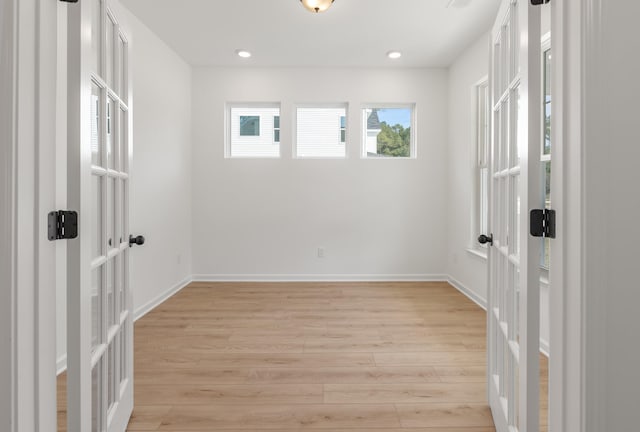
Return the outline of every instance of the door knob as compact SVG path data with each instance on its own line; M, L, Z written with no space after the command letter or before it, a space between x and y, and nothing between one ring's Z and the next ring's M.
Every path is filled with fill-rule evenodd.
M488 243L488 244L492 246L493 244L493 234L491 234L488 236L487 236L483 234L478 237L478 242L483 245Z
M138 245L140 246L144 244L145 243L145 239L144 236L138 235L140 236L134 237L131 234L129 238L129 244L131 248L134 245Z

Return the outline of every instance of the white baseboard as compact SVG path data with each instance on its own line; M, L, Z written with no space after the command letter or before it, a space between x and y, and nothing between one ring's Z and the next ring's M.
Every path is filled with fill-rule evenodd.
M440 282L449 280L446 275L414 274L317 274L212 274L195 274L192 279L193 282L395 282Z
M546 356L548 359L550 353L549 342L541 338L540 343L540 352Z
M181 290L194 280L190 276L171 287L167 290L138 308L134 312L134 321L136 321L151 311L156 307Z
M56 366L57 375L59 375L65 371L67 366L67 356L65 353L64 355L59 358L58 358Z
M483 298L452 277L448 275L447 281L455 288L474 302L479 306L486 311L487 307L487 300Z

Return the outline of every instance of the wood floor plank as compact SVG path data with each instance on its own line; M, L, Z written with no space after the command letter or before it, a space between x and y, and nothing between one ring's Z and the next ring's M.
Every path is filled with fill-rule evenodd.
M212 368L188 370L160 369L152 369L146 368L136 370L136 385L159 384L233 384L312 384L335 383L365 384L370 383L406 383L441 382L440 378L432 367L322 367L300 368Z
M158 431L187 431L195 429L216 430L220 428L240 429L245 428L252 428L257 430L316 429L351 428L394 428L401 427L397 412L392 405L342 405L321 404L317 405L249 405L227 406L222 407L209 405L197 406L173 407L163 419Z
M419 352L397 353L393 352L389 353L375 353L374 357L377 365L382 366L402 366L437 365L441 366L445 365L449 366L452 365L456 366L463 365L482 365L486 364L486 353L482 351L457 352Z
M135 401L141 405L160 405L170 401L174 405L235 405L245 403L254 405L261 404L316 404L323 403L324 399L323 385L319 384L255 384L251 385L199 384L188 383L176 384L143 384L137 383L135 389Z
M458 427L490 427L494 426L490 410L486 404L398 404L396 406L401 423L403 428L411 428L428 427L435 428Z
M411 404L418 403L484 403L486 399L486 386L482 383L414 383L392 384L387 383L383 384L324 384L325 403L332 403L407 403Z

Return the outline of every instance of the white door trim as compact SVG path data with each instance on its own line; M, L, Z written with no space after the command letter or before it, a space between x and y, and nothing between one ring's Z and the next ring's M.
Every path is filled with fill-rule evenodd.
M16 431L15 425L16 415L14 401L16 400L15 377L15 333L14 305L15 295L15 267L14 254L16 221L14 217L15 200L16 102L15 92L17 79L16 67L17 29L17 13L16 8L17 0L0 2L0 40L6 41L0 45L0 56L3 60L0 64L0 235L5 241L0 242L0 344L3 348L0 352L0 429L12 432Z
M550 299L550 377L549 428L550 432L578 432L607 430L604 424L606 405L597 399L605 385L604 366L607 350L604 345L606 326L604 290L598 284L604 270L586 266L587 253L597 254L602 252L597 238L591 237L588 245L586 239L593 235L600 235L592 229L587 233L585 191L585 142L598 138L591 135L588 128L598 128L597 110L584 108L595 87L589 82L600 69L602 25L600 21L601 0L566 0L552 2L553 71L554 125L553 130L554 166L560 168L552 173L553 182L552 201L558 213L557 224L558 237L551 250L551 284ZM590 114L596 118L591 122Z
M47 212L53 210L55 169L54 156L55 149L56 15L56 2L41 0L5 0L1 3L2 19L0 33L3 39L3 54L2 81L0 92L4 97L0 109L3 121L0 160L3 168L1 226L4 237L0 248L3 292L3 321L1 338L10 338L0 358L2 365L2 383L9 383L0 395L2 404L2 421L7 420L8 425L2 424L2 430L15 431L56 431L55 342L55 260L54 247L47 239Z

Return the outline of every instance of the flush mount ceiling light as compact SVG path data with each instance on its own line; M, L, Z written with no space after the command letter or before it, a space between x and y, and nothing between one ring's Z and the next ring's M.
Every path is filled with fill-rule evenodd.
M387 53L387 57L390 59L394 59L392 60L399 59L401 56L402 58L402 53L399 51L390 51Z
M315 13L323 12L327 10L332 4L335 0L300 0L303 6L308 10Z
M243 49L239 49L235 51L237 55L242 58L250 58L252 54L248 51Z

